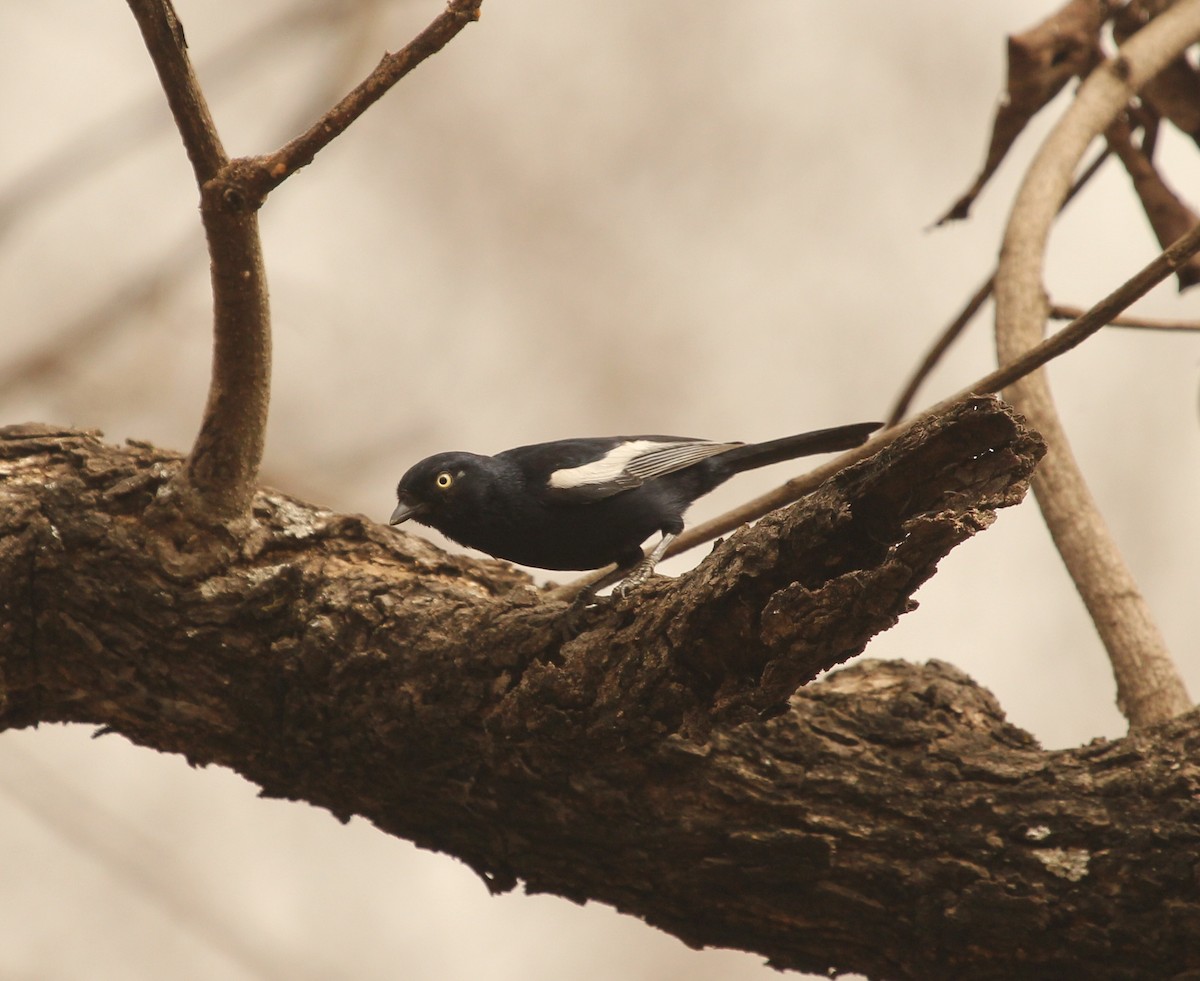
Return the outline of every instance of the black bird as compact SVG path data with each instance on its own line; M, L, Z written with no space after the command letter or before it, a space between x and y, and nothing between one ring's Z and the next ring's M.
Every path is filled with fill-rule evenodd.
M856 447L883 423L862 422L760 443L723 443L679 437L603 437L592 439L565 439L507 450L491 458L462 452L438 453L413 466L396 487L397 504L389 524L399 524L411 518L466 546L524 565L561 570L587 570L611 564L633 572L621 585L626 589L647 579L669 544L683 529L683 515L693 501L740 472L800 457ZM643 560L642 543L659 530L662 539Z
M872 422L824 429L757 444L729 443L659 435L570 439L517 447L491 457L462 452L440 453L420 461L406 472L397 486L398 503L389 520L393 526L410 519L436 529L458 543L519 564L553 570L592 570L615 562L620 569L633 571L618 588L624 589L644 581L684 525L683 516L691 503L739 472L808 455L848 449L860 444L882 424ZM641 544L656 531L663 537L644 559Z

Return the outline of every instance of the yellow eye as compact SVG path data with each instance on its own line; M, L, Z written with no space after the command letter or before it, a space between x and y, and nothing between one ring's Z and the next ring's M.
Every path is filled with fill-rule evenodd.
M444 490L450 488L454 481L452 474L445 471L438 473L435 479L436 486L440 489Z

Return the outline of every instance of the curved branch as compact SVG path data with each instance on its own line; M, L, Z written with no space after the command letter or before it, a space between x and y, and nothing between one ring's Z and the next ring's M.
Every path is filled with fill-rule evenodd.
M1054 407L1044 373L1037 373L1011 386L1006 393L1046 436L1052 452L1034 480L1035 492L1051 534L1108 651L1118 686L1118 704L1134 726L1147 725L1185 711L1191 704L1161 636L1084 481ZM1080 88L1075 100L1041 147L1021 186L1005 234L995 285L997 351L1002 365L1019 357L1043 337L1048 310L1040 275L1049 230L1071 183L1071 175L1092 140L1103 132L1143 84L1200 37L1200 0L1183 0L1160 15L1125 44L1116 56L1097 68Z

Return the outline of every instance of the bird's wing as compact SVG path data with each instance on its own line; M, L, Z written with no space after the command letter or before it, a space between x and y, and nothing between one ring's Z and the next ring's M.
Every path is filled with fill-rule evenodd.
M604 498L641 485L646 481L689 467L705 459L742 445L736 442L726 443L684 439L670 440L648 437L634 437L614 444L599 457L581 465L557 469L550 474L547 489L559 497L591 500Z

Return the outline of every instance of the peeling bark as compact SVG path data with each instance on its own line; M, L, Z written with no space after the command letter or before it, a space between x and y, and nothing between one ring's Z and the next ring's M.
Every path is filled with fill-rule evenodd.
M1163 977L1200 966L1196 844L1200 834L1200 725L1195 714L1120 742L1049 754L1006 722L992 697L946 664L862 663L795 692L798 686L854 654L912 605L911 595L949 548L991 523L996 508L1020 501L1043 444L999 400L978 398L902 437L879 454L840 473L804 501L733 535L688 576L660 581L594 612L578 637L562 641L559 604L544 602L525 576L502 563L453 556L360 518L335 516L266 490L256 497L252 532L223 540L183 522L160 493L182 462L149 446L108 447L91 434L19 426L0 433L0 729L60 720L96 724L150 747L233 768L274 796L308 801L466 860L496 891L514 887L609 903L695 944L756 950L782 968L858 970L876 978Z

